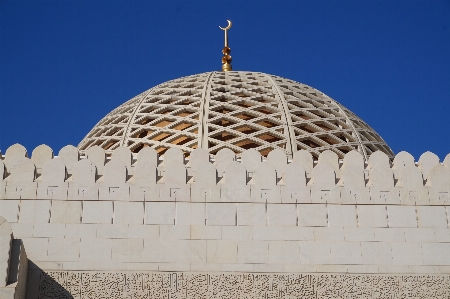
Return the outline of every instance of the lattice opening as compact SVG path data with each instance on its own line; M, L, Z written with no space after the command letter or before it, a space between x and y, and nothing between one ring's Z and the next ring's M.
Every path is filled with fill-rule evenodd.
M215 134L210 137L221 141L228 141L237 138L237 136L229 133L227 132L220 132L222 133Z
M172 144L178 145L182 145L189 142L193 140L193 138L185 136L181 136L177 138L170 142Z
M246 139L245 139L235 143L233 144L244 149L249 149L258 147L262 144L255 143L254 141Z
M190 123L185 122L181 123L173 127L173 129L182 131L192 126L194 124Z
M153 140L157 141L161 141L171 136L171 134L169 133L161 133L156 136L151 138Z
M160 127L165 127L173 123L173 121L163 120L158 122L154 124L153 125L153 126Z
M308 139L299 141L298 142L302 143L307 146L311 148L315 148L320 147L320 145Z
M256 122L256 124L257 124L264 127L269 128L276 126L278 125L272 122L267 120L263 120L263 121Z
M245 126L241 126L237 128L234 128L234 130L245 134L251 134L258 131L257 129L244 125Z
M230 120L224 119L219 119L221 120L217 120L211 123L222 127L227 127L235 124L237 123Z
M282 139L271 134L266 133L261 135L255 136L258 138L265 141L270 143L274 143L281 140Z

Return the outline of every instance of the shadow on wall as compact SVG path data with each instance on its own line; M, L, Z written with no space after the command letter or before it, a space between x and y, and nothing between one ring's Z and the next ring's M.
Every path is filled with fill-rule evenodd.
M27 280L27 286L26 299L46 299L50 298L67 299L73 299L74 297L70 291L70 287L67 286L67 279L62 278L59 282L57 280L50 276L31 261L29 261L29 268ZM61 272L62 275L67 275L67 272ZM73 272L73 275L77 275L77 272Z
M28 266L28 261L22 240L20 239L14 239L9 222L0 216L0 299L21 299L25 298Z

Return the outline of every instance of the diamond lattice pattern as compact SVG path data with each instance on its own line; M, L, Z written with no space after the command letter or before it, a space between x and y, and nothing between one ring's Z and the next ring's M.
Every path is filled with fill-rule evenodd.
M380 136L363 121L346 108L316 89L303 84L276 76L253 72L211 72L186 77L166 82L144 92L113 110L100 121L79 144L79 148L83 151L95 145L102 147L109 153L123 144L136 153L144 147L154 147L160 155L172 147L180 148L188 154L197 147L204 147L212 154L216 154L220 149L229 148L239 155L245 150L253 148L266 156L272 149L281 148L290 156L295 151L303 149L310 151L316 158L323 150L330 149L342 157L351 150L356 149L366 157L378 149L393 157L393 153Z

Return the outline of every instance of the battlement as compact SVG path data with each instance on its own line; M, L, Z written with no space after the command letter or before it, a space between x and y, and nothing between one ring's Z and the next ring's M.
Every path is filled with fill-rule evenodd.
M69 145L61 149L57 157L47 145L40 145L34 149L30 159L24 146L16 144L8 148L0 165L0 199L108 200L127 201L231 202L304 203L410 205L450 205L450 153L441 164L436 154L425 152L416 163L413 156L406 152L399 152L391 163L383 152L374 152L366 163L357 151L348 152L341 161L334 152L328 150L321 153L317 161L306 151L295 152L291 161L282 150L273 150L265 159L255 150L246 150L239 160L230 149L221 149L213 160L205 149L195 149L187 160L181 150L170 148L162 158L151 148L145 148L135 156L125 147L117 148L109 158L99 146L90 148L82 156L76 147Z

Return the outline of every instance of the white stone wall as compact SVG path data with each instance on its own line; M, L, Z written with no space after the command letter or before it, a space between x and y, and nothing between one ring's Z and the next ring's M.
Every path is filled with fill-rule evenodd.
M119 148L108 158L100 147L90 148L82 159L75 147L67 146L55 158L51 149L46 146L36 147L30 160L23 146L15 145L7 150L0 164L0 215L10 222L15 238L22 239L33 267L48 270L98 270L226 272L347 273L450 273L450 155L441 163L436 155L428 152L422 155L416 164L411 154L400 152L391 163L385 154L376 151L366 163L358 152L349 152L341 162L331 150L323 152L317 162L305 151L295 153L292 162L281 151L273 151L264 159L257 151L247 150L238 160L230 150L221 150L212 162L204 149L195 150L187 162L180 150L170 148L162 158L148 147L135 158L127 148Z

